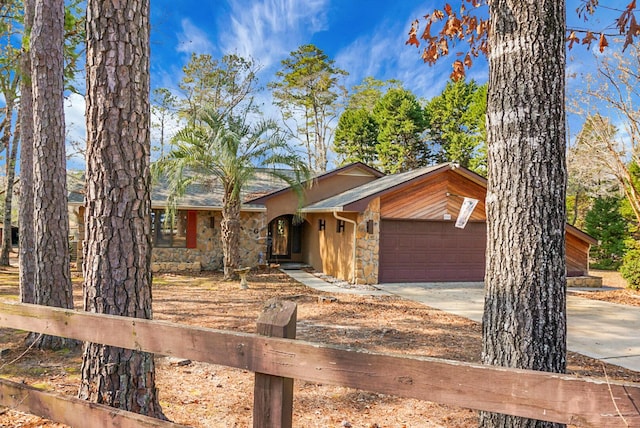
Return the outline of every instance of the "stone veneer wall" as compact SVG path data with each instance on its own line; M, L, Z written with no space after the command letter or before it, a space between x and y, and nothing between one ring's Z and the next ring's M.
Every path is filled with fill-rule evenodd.
M602 277L592 276L581 276L577 277L567 277L567 287L583 287L598 288L602 287L602 283L603 279Z
M356 236L357 240L356 253L356 284L378 284L379 250L380 214L380 199L376 198L370 202L366 210L362 213L358 215ZM367 233L367 221L373 220L373 233Z
M223 255L220 237L221 211L199 211L197 222L197 248L193 249L181 248L154 248L152 254L152 272L169 271L185 271L218 270L223 269ZM240 249L241 265L252 267L257 266L261 253L264 261L266 257L266 239L267 233L266 216L264 212L253 213L243 212L241 216L241 236ZM211 229L211 220L213 216L215 226Z

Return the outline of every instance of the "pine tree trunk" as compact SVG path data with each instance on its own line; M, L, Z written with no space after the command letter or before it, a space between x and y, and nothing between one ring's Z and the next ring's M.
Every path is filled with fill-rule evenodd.
M2 245L0 249L0 266L10 266L10 253L12 249L12 202L15 174L15 168L17 153L17 148L20 138L20 128L18 123L12 139L10 131L11 127L9 123L5 133L6 139L3 145L6 149L5 177L6 177L4 200L5 200L3 224ZM6 113L10 118L13 114L14 103L13 100L6 100Z
M129 2L106 2L102 0L88 0L87 5L87 169L84 262L84 309L92 312L148 319L152 319L150 209L150 185L149 164L150 160L149 51L149 1ZM153 354L96 344L86 343L84 350L79 398L163 419L155 384L155 370Z
M31 45L34 127L34 209L35 259L37 268L35 272L35 300L37 304L73 309L72 288L70 273L68 237L69 233L66 184L65 136L63 101L63 58L64 4L63 0L37 0L35 4L34 21L31 36ZM72 346L76 341L67 339L44 336L38 345L42 348L58 348Z
M22 74L21 87L20 114L19 118L21 130L20 161L20 188L19 211L19 252L20 302L25 303L35 303L35 256L34 247L35 243L34 224L33 155L33 107L30 51L22 54L21 62ZM24 22L26 33L30 32L33 23L34 7L34 0L24 0Z
M10 253L13 247L12 238L12 218L13 198L15 175L15 169L18 146L20 142L20 127L18 123L12 140L10 152L6 161L6 176L5 199L2 248L0 250L0 266L10 266Z
M564 238L566 215L565 201L566 185L564 91L565 85L565 2L556 0L526 1L495 0L491 2L490 67L487 114L488 150L488 185L486 201L488 226L485 311L483 321L483 362L487 364L552 372L564 372L566 364L565 242ZM554 427L562 425L502 415L482 413L481 427Z
M233 280L238 278L238 274L234 270L239 268L240 258L239 253L240 231L240 199L225 194L223 202L223 218L221 224L221 237L223 246L224 266L224 280Z

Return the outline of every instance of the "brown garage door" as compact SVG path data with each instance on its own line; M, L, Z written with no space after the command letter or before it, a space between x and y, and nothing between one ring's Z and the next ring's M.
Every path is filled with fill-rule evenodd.
M381 221L380 240L379 283L403 282L482 281L484 277L486 240L486 222L469 222L464 229L455 228L453 222L401 220L383 220Z

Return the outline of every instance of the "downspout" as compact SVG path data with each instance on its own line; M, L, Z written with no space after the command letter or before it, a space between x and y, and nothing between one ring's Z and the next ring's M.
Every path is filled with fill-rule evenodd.
M356 255L357 233L357 225L356 221L344 217L340 217L337 213L337 211L333 211L333 215L336 219L345 221L349 223L353 224L354 229L353 234L353 250L352 273L352 283L355 284L356 282Z

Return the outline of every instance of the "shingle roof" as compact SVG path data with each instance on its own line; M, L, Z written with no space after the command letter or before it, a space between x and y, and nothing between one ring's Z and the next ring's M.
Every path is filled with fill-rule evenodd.
M450 168L452 164L448 163L425 167L403 173L388 175L372 181L334 196L304 207L301 212L310 212L343 211L344 207L349 205L378 195L382 193L403 185L411 181L424 175L443 168Z
M316 174L303 184L303 186L308 185L311 183L320 183L331 176L343 174L355 171L359 171L364 174L368 174L377 177L383 177L385 174L361 162L355 162L329 171ZM292 187L285 187L262 195L258 195L253 198L254 199L247 202L263 204L266 200L283 192L290 191Z
M195 185L189 186L185 195L178 199L177 208L222 209L223 188L214 182L212 186ZM254 177L244 188L241 196L243 201L248 201L288 186L286 182L273 176L265 171L259 169ZM68 196L70 204L80 205L84 204L85 188L85 177L82 171L68 172L67 179ZM167 187L166 180L160 180L152 184L151 200L153 208L165 207L169 193ZM264 209L263 206L258 205L244 204L243 209Z

